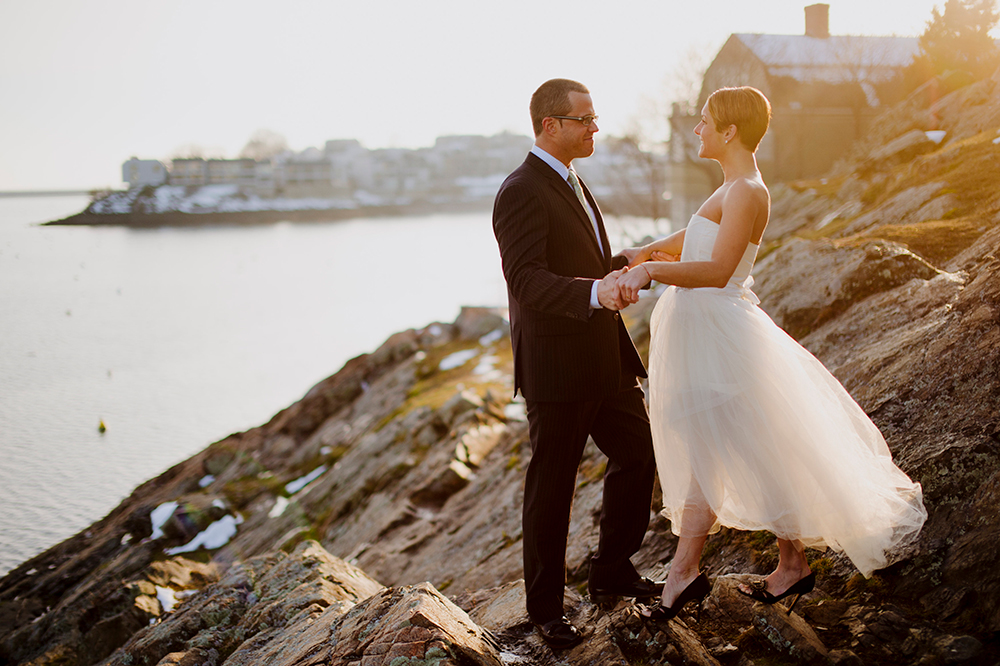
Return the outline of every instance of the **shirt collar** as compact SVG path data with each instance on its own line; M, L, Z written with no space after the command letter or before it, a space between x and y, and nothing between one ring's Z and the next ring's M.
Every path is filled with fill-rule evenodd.
M563 180L568 180L569 171L568 167L536 144L537 145L533 145L530 152L534 154L541 159L559 174Z

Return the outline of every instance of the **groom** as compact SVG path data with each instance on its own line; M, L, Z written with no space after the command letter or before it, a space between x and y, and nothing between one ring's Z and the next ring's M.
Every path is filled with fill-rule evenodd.
M654 465L649 421L637 377L646 377L645 370L618 312L623 306L615 284L627 260L612 256L601 213L592 195L571 169L572 160L593 154L597 120L589 90L579 82L555 78L538 87L529 105L536 142L526 159L503 183L495 200L493 224L508 290L516 392L519 388L526 401L532 455L526 474L522 521L524 570L528 615L545 641L555 648L571 647L583 640L580 631L564 616L565 552L577 470L589 435L607 457L598 548L590 563L589 592L594 603L612 607L621 596L645 599L658 596L663 585L640 577L629 559L639 548L649 521Z

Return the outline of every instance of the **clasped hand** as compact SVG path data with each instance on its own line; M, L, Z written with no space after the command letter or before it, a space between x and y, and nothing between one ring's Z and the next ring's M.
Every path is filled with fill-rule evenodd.
M620 310L638 301L639 297L639 291L647 286L652 280L652 276L645 264L646 261L663 261L670 262L679 260L677 256L659 251L655 251L647 255L640 253L625 254L630 261L630 265L608 274L598 285L598 300L604 309Z

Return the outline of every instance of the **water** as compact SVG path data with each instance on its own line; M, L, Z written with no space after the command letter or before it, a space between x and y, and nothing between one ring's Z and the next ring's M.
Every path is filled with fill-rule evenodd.
M0 574L103 517L137 485L231 433L263 424L357 354L372 351L394 332L454 320L463 305L504 306L506 297L489 212L317 223L148 230L81 227L45 227L35 224L77 212L87 204L83 197L0 198L0 507ZM609 221L613 245L620 248L622 229L633 236L648 231L640 222Z

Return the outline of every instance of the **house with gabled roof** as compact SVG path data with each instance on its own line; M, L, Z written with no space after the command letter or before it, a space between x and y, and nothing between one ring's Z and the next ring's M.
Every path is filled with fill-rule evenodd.
M732 34L705 71L696 114L682 113L676 105L671 118L671 164L672 220L682 225L721 181L721 173L716 164L697 157L698 139L692 132L707 96L720 87L747 85L760 89L772 103L772 123L757 152L758 164L766 182L773 183L817 177L829 170L855 139L862 137L880 111L902 100L905 93L902 74L919 50L917 37L847 35L833 36L829 34L829 4L816 4L805 8L806 28L803 35Z

